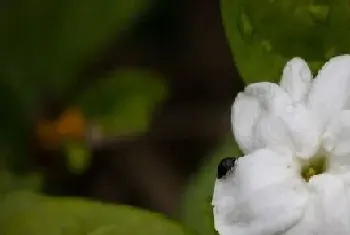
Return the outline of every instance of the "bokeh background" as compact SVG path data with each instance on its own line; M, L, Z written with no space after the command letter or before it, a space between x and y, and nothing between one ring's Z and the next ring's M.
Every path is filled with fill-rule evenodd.
M189 234L214 235L211 201L217 166L221 158L230 156L237 157L241 155L232 136L230 122L230 110L235 96L246 84L262 81L278 81L285 62L296 56L306 59L314 73L331 57L350 52L350 5L348 0L317 0L311 1L279 0L139 0L0 0L0 235L61 235L154 234Z
M216 176L216 168L220 158L238 154L230 133L230 107L237 92L244 86L237 72L225 33L221 17L220 2L216 0L103 0L99 1L81 0L1 0L0 5L0 102L2 109L0 124L0 191L2 202L0 230L7 234L66 234L67 225L62 220L79 209L81 198L118 205L128 205L156 212L181 224L189 230L202 234L214 234L210 207L212 187ZM130 228L137 227L146 232L141 234L157 234L149 230L147 221L140 225L128 211L121 210L115 216L101 211L97 220L104 222L116 217L118 228L131 223L128 229L119 229L114 234L139 234ZM66 206L52 206L44 212L40 210L41 206L32 202L32 193L44 195L54 201L63 198L72 198L78 200ZM20 219L16 220L12 211L20 211ZM28 210L36 213L38 219L33 215L22 215ZM81 232L75 233L68 229L73 234L91 234ZM23 230L17 228L26 223Z

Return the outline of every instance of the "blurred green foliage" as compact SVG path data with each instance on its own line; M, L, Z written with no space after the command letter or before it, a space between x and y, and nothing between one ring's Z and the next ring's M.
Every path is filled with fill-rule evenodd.
M123 69L112 73L89 89L85 91L79 99L78 105L81 106L86 117L97 122L102 127L102 131L107 135L121 135L142 132L147 130L149 122L157 104L158 104L166 97L167 91L167 87L162 78L155 72L148 70L132 70Z
M21 156L24 160L25 150L24 146L28 138L31 118L40 106L41 100L46 94L58 99L70 93L83 69L113 41L129 28L140 14L149 6L152 1L138 0L130 1L114 0L88 1L76 0L4 0L0 8L0 107L6 107L0 121L0 141L1 156ZM226 31L238 68L246 83L278 80L285 62L294 56L300 56L308 60L315 72L329 57L350 51L350 45L347 41L350 31L349 21L350 17L349 8L345 7L346 0L316 0L311 3L300 0L263 0L258 2L253 0L222 0L222 14ZM47 197L28 191L36 191L40 186L40 177L35 174L17 176L5 168L0 170L0 235L79 234L100 235L115 234L167 234L172 235L189 234L182 226L168 220L157 214L130 207L109 205L80 199ZM98 124L105 135L122 135L146 131L156 104L166 97L167 86L157 72L146 70L124 69L115 71L99 79L97 83L82 92L71 104L80 107L88 120ZM205 235L216 235L213 225L211 201L216 177L217 165L222 158L229 156L242 156L232 137L203 163L201 169L189 183L183 199L181 223L194 233ZM76 174L81 173L89 162L89 148L81 143L66 142L65 146L69 157L69 167ZM164 29L170 29L165 24Z
M85 143L69 141L64 144L64 149L66 153L66 159L68 170L72 173L77 175L82 174L87 170L90 165L91 157L90 146L89 146Z
M114 206L90 201L66 198L51 198L26 192L18 192L1 196L0 213L0 234L5 235L20 235L24 234L37 235L45 234L56 235L64 234L65 235L110 235L125 234L144 235L149 234L184 235L191 234L179 225L164 218L160 215L153 213L126 206Z
M34 116L47 95L58 100L71 92L72 86L76 85L79 75L85 67L95 59L111 42L115 40L129 28L141 13L145 11L153 1L139 0L130 1L116 0L87 1L79 0L22 0L8 1L1 1L0 14L0 101L0 106L7 109L2 113L0 121L0 144L7 146L12 146L13 156L23 156L27 154L25 146Z
M38 191L41 187L42 179L39 174L35 173L30 173L22 175L17 175L6 169L1 169L0 172L0 195L7 193L14 192L15 192L19 190Z
M318 0L314 1L292 0L262 0L258 1L252 0L221 0L221 6L222 16L228 40L240 73L246 83L250 83L264 81L275 81L279 80L285 63L293 57L301 57L307 60L314 73L322 66L325 61L334 56L350 52L350 44L348 41L350 34L350 10L347 0Z
M189 234L179 225L164 218L160 215L125 206L115 206L77 199L45 197L34 193L41 187L41 177L36 174L14 174L8 167L17 155L22 163L26 162L28 141L35 114L41 109L42 99L49 96L55 100L59 100L71 92L77 84L79 77L88 64L92 63L98 55L106 49L110 43L118 39L150 5L154 1L136 0L132 1L112 0L93 1L71 0L22 0L8 1L1 2L0 13L0 104L6 111L2 113L0 123L0 234L6 235L25 234L141 234ZM111 73L106 77L98 78L98 83L84 91L69 105L79 105L88 120L95 122L103 128L103 135L119 135L146 131L155 105L165 97L166 87L159 75L151 71L125 69ZM78 174L82 172L89 155L89 148L82 143L67 142L63 143L67 150L70 169Z
M51 1L39 0L20 0L16 1L8 1L1 10L1 17L4 23L2 36L0 42L2 67L1 71L6 80L18 89L26 88L28 99L33 99L37 92L49 89L52 95L64 95L66 90L74 83L78 73L87 62L93 61L94 57L122 32L129 27L135 18L135 14L146 7L149 1L141 0L132 1L110 0L93 1L71 0L55 0Z
M106 77L100 79L98 83L83 92L76 102L76 105L81 108L86 118L94 124L102 136L118 136L134 134L138 134L147 131L153 114L157 105L166 98L167 92L167 87L160 75L153 71L149 70L122 69L111 73ZM71 171L77 174L82 173L88 167L90 158L89 146L84 145L83 143L71 142L66 142L65 147L68 158L68 165Z
M211 205L218 164L224 157L240 157L242 154L235 143L234 138L229 137L227 141L212 154L206 161L202 163L202 166L199 171L189 184L186 193L184 194L182 210L183 212L182 217L182 221L187 227L201 235L215 235L217 234L214 228L213 219L213 209Z
M234 139L230 136L225 143L214 152L202 165L199 171L189 184L183 199L181 223L189 230L187 231L179 225L173 223L162 218L156 214L142 211L131 207L123 206L115 206L76 199L62 198L55 198L43 196L27 191L35 188L33 182L37 182L32 179L31 184L17 184L16 190L9 190L5 193L0 194L0 234L8 235L23 234L91 234L170 234L190 234L189 231L193 234L210 235L217 235L213 226L212 208L211 203L214 185L216 177L217 166L221 159L228 156L232 156L237 157L241 156L241 152L235 144Z

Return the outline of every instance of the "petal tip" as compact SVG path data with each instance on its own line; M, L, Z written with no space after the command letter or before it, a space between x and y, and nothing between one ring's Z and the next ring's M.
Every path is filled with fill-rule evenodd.
M295 57L293 58L287 62L287 64L300 65L298 66L303 65L307 65L307 63L303 58L299 57Z
M321 70L325 69L324 68L329 66L330 65L336 64L341 66L345 66L345 65L349 66L350 62L350 54L344 54L337 56L330 59L325 63Z
M306 61L303 59L299 57L294 57L294 58L287 62L283 70L283 77L285 77L285 79L293 79L296 77L300 77L301 80L305 82L309 82L310 81L312 76L311 71Z

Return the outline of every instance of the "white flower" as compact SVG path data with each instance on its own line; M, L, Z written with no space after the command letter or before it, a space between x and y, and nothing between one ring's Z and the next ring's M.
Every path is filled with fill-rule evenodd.
M216 180L213 198L215 229L222 235L333 235L350 235L350 92L350 56L345 55L333 58L327 62L314 79L305 61L299 58L292 59L286 65L279 85L266 82L251 84L243 92L238 94L232 108L232 125L235 138L245 156L237 160L234 170L222 179ZM310 174L310 180L302 171L303 167L314 164L314 159L326 163L326 168Z

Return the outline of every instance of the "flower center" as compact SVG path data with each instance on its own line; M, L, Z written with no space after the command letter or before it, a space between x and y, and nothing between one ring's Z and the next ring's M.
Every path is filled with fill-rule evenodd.
M301 174L302 178L304 178L306 182L310 182L308 181L315 175L321 174L325 172L327 167L327 158L324 156L316 156L314 157L307 160L309 161L304 162L302 165L301 170Z

